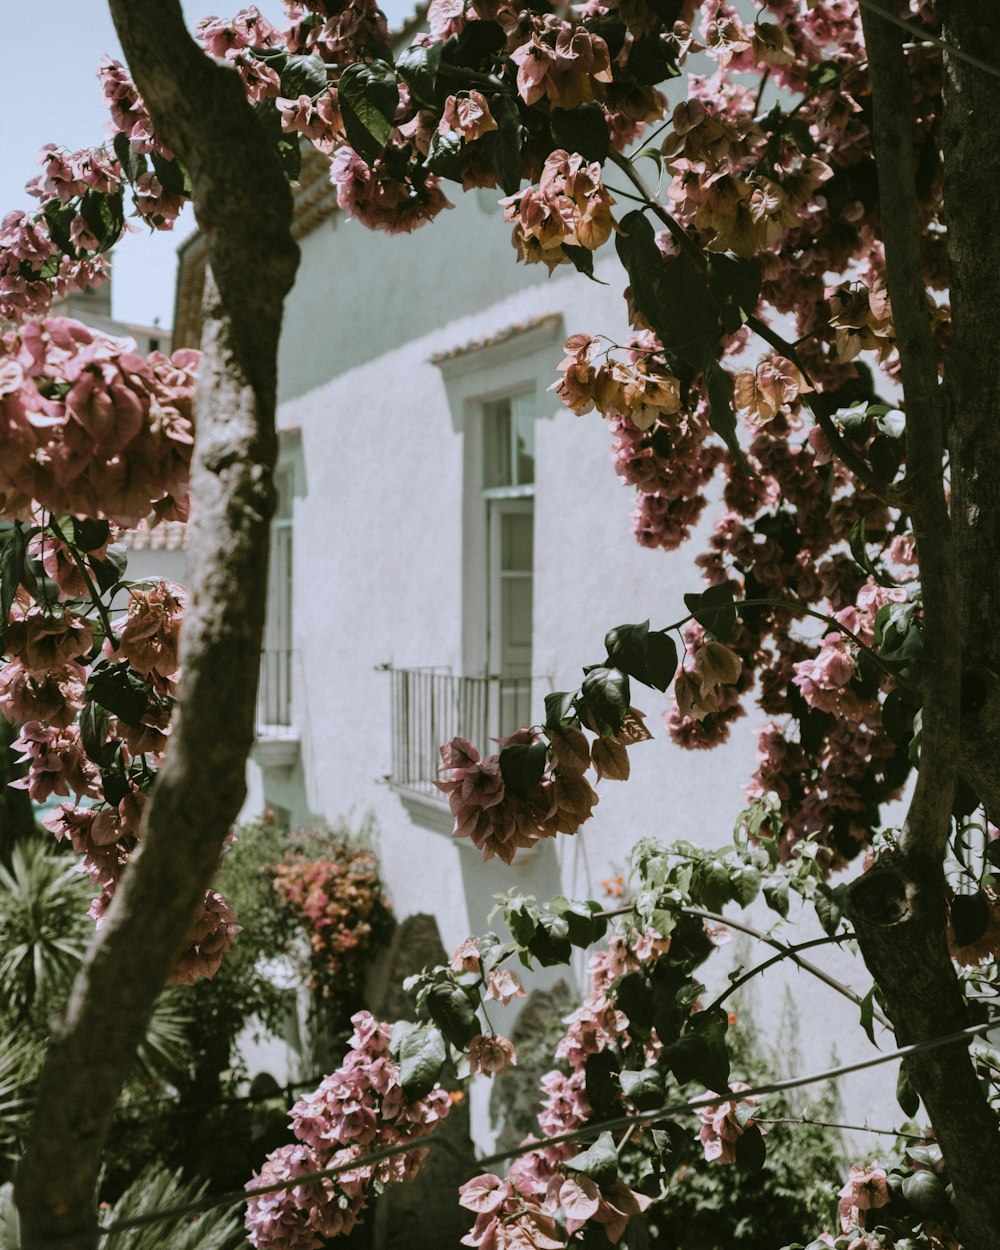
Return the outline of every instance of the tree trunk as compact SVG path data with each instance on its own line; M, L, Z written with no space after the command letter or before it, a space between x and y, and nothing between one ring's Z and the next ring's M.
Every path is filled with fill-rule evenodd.
M292 200L287 181L233 70L211 61L187 34L178 0L109 0L125 55L161 138L190 170L198 223L208 242L212 278L206 296L203 352L196 402L196 447L192 470L191 583L182 640L183 674L169 752L153 792L139 851L129 866L53 1033L28 1146L15 1183L24 1250L60 1238L67 1250L90 1250L97 1246L95 1193L100 1157L128 1063L146 1028L155 1000L183 944L217 865L221 847L245 795L245 766L254 731L255 695L265 605L268 525L273 506L274 418L277 350L283 300L293 281L299 252L291 238Z
M947 947L948 896L943 864L958 773L971 780L995 811L996 762L977 757L980 744L968 742L972 719L962 697L970 668L996 674L996 638L983 627L1000 609L994 547L1000 515L1000 483L996 477L998 376L984 363L996 364L1000 253L994 240L989 262L981 253L996 230L984 214L1000 192L1000 96L995 79L959 60L946 57L949 76L962 85L946 93L944 145L954 336L947 364L947 390L939 386L937 352L930 326L921 256L922 229L915 180L913 90L900 30L861 6L872 84L875 147L888 284L900 357L907 418L907 471L902 493L914 522L921 578L925 651L920 772L898 852L858 879L849 892L849 910L865 961L883 991L900 1045L929 1040L973 1023ZM907 1071L931 1119L955 1191L963 1245L969 1250L1000 1250L1000 1131L964 1044L926 1051L907 1060ZM978 48L997 46L984 38L982 6L956 0ZM947 501L943 465L951 444L953 497ZM983 382L970 381L967 358L979 359ZM989 19L1000 36L1000 11ZM982 652L977 640L991 634ZM980 156L992 144L989 161Z

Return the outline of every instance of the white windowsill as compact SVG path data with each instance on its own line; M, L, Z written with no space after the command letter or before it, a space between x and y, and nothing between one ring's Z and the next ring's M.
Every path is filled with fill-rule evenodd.
M251 751L252 758L264 769L290 769L298 762L300 751L300 736L297 728L289 726L258 725L257 736Z

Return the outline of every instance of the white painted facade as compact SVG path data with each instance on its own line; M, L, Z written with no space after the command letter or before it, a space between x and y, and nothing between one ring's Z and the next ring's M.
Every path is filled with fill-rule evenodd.
M280 359L281 470L285 493L280 584L273 584L269 638L287 649L289 682L280 715L268 714L249 771L248 817L275 806L295 823L375 815L383 876L398 916L432 911L447 949L485 928L495 895L514 886L539 896L601 897L601 880L624 870L630 846L643 834L715 846L728 842L754 762L753 718L736 725L730 744L710 752L685 752L670 743L661 721L668 699L652 691L634 694L657 738L631 750L632 780L600 783L596 814L577 837L545 842L510 868L453 839L444 797L419 796L391 784L401 725L393 720L391 668L477 678L496 663L496 584L490 561L490 493L484 494L484 427L501 400L534 414L533 488L506 495L533 523L530 648L536 722L546 690L576 688L583 664L599 661L608 627L651 617L655 628L683 615L682 594L700 589L697 536L678 553L643 550L630 535L633 494L612 471L609 432L597 414L576 418L549 392L567 335L584 330L625 341L624 274L612 258L597 265L603 286L571 271L518 266L492 192L458 195L455 209L414 235L386 239L335 213L305 236L299 280L288 301ZM857 1025L857 1008L805 974L778 970L761 982L754 1011L763 1030L777 1023L789 984L798 1004L804 1068L809 1071L873 1054ZM877 1068L843 1083L844 1106L852 1122L897 1123L892 1076ZM821 949L816 958L864 994L872 982L859 961ZM474 1094L474 1132L480 1146L490 1143L487 1098ZM769 928L775 917L764 909L756 922ZM440 727L428 711L419 730ZM511 1025L513 1006L493 1022Z

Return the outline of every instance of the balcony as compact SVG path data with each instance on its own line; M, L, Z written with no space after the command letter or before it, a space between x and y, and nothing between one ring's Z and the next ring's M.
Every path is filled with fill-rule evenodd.
M469 740L484 754L491 753L491 739L513 733L516 729L540 719L544 694L552 688L550 677L461 677L441 668L401 669L386 665L391 681L392 735L392 772L387 780L402 793L444 802L444 797L432 783L439 775L441 745L458 736Z
M292 648L266 648L262 651L257 697L255 757L262 766L270 768L291 768L298 759L299 747L299 732L292 719L292 682L294 654Z

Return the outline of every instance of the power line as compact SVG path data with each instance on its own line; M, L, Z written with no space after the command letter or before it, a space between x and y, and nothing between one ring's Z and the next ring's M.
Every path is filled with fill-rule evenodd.
M113 1222L96 1230L99 1237L218 1209L233 1207L252 1198L277 1193L368 1166L413 1150L445 1144L435 1136L428 1135L324 1169L299 1175L289 1180L248 1190L237 1190L218 1197L210 1197ZM604 1131L624 1128L631 1129L656 1123L668 1116L693 1113L731 1101L733 1092L711 1095L629 1116L616 1117L471 1161L478 1167L485 1168L550 1146L579 1141ZM987 1022L932 1039L900 1047L872 1058L810 1074L767 1083L739 1091L739 1098L758 1097L824 1082L932 1049L969 1042L1000 1025L999 1015ZM79 1241L79 1234L73 1237L50 1239L23 1244L19 1250L55 1250Z
M964 61L995 77L1000 78L1000 68L973 53L968 52L941 38L932 34L916 23L900 17L877 0L858 0L858 3L891 24L916 37L923 43L933 45L946 52L953 57Z

